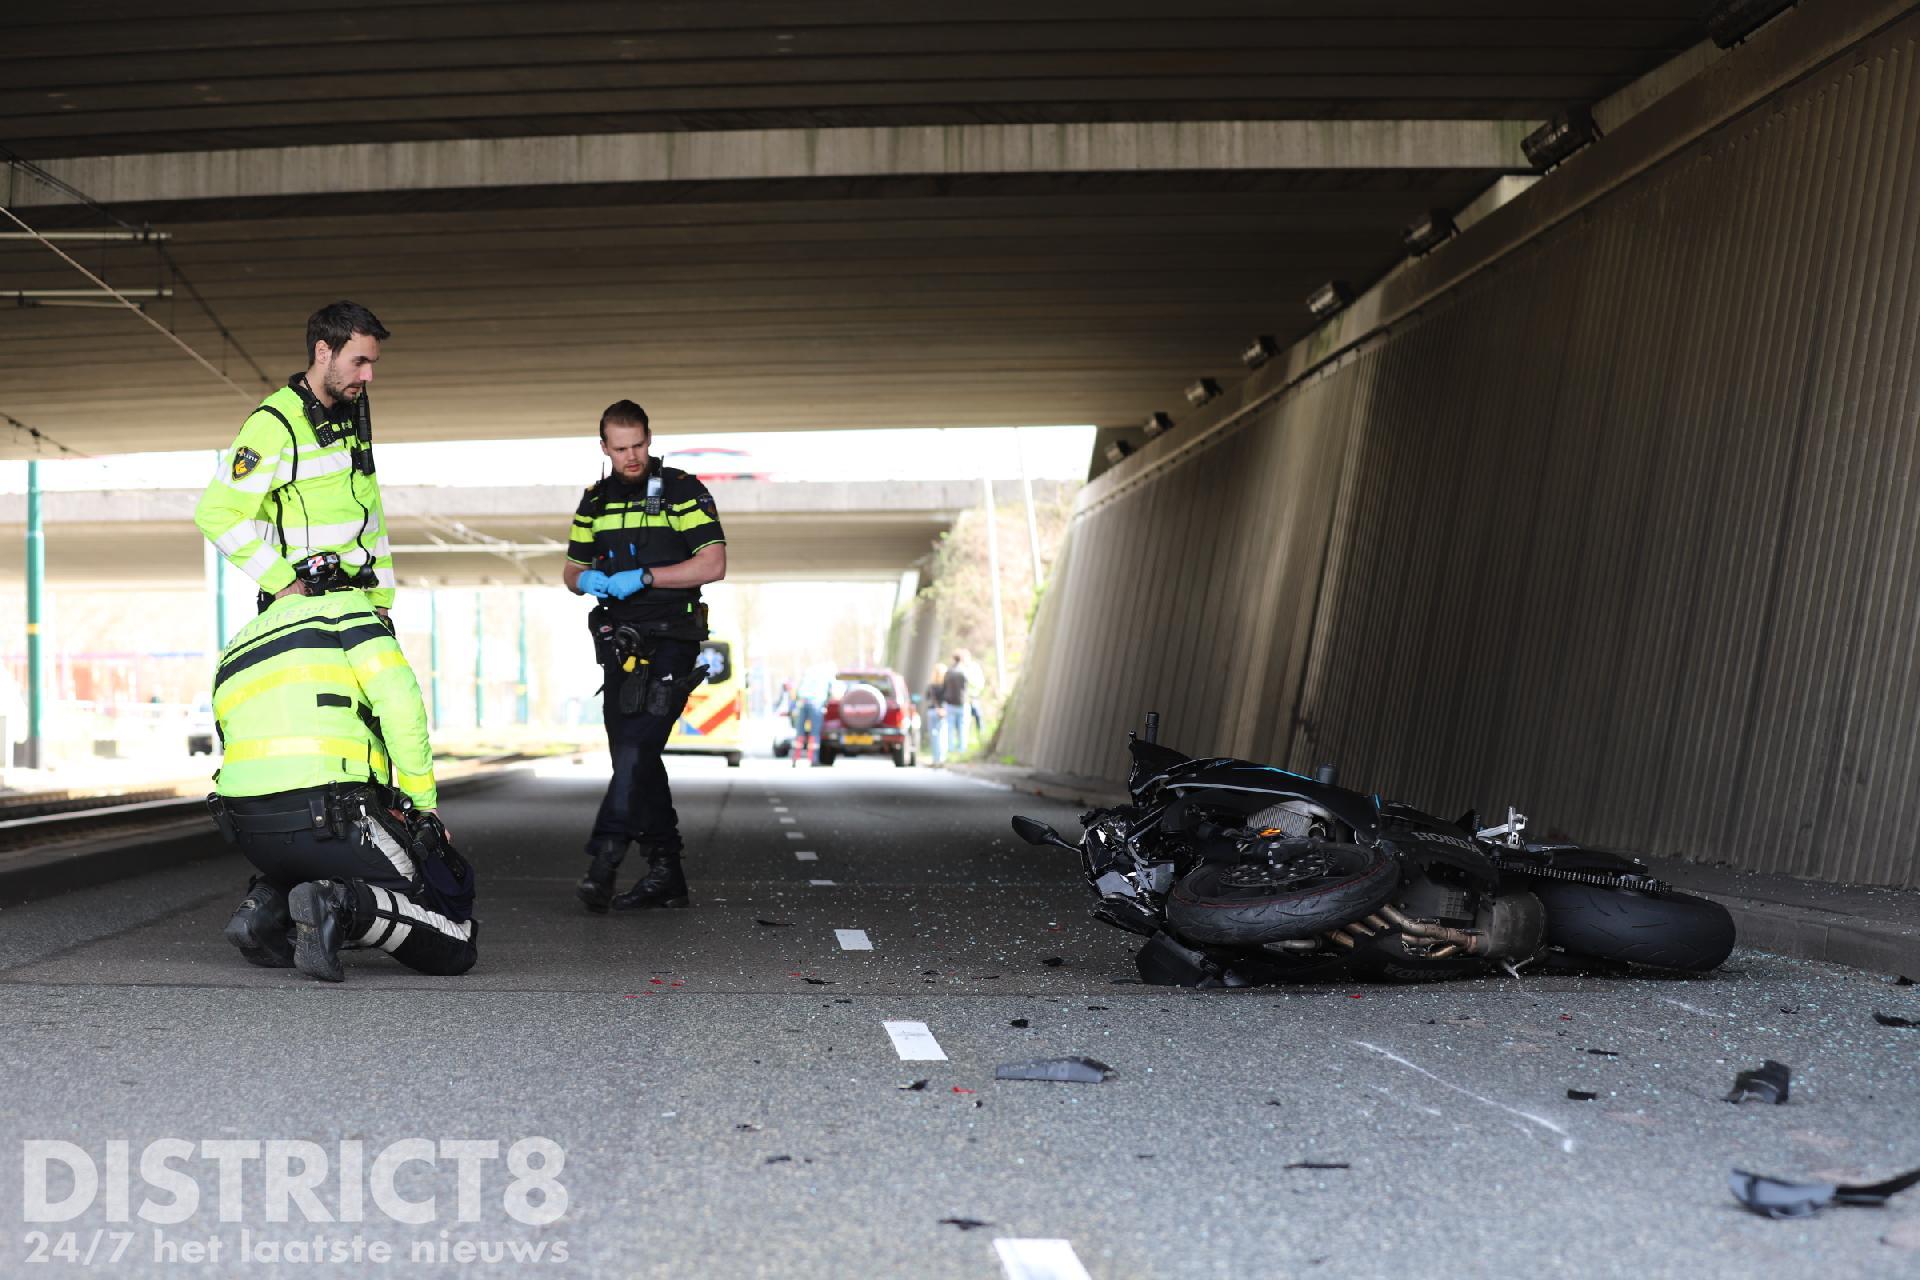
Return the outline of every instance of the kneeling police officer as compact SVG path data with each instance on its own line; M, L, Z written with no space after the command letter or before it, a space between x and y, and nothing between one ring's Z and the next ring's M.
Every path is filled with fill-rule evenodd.
M453 848L439 819L426 714L416 680L393 634L365 592L348 585L337 554L326 551L294 565L307 591L277 598L224 649L212 698L225 753L209 803L224 834L239 847L259 873L226 927L225 936L251 964L295 968L314 978L338 983L345 975L338 956L344 947L379 947L418 972L441 975L463 974L476 963L472 870Z
M591 863L576 892L589 911L689 906L689 893L681 862L683 848L662 752L693 688L706 674L697 664L708 629L700 588L725 576L727 550L712 496L698 478L650 456L651 430L643 408L626 399L609 406L600 421L601 448L612 464L611 474L585 492L572 524L564 582L570 590L599 599L588 619L604 675L603 706L613 770L586 848ZM647 872L626 892L614 896L614 878L631 842L638 845L649 863Z

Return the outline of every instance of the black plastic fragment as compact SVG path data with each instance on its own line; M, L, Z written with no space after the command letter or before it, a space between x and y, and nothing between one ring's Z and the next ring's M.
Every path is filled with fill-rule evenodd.
M738 1123L734 1126L735 1130L741 1132L757 1132L761 1131L762 1126L752 1123L743 1122Z
M995 1224L986 1221L960 1217L951 1217L938 1220L941 1225L952 1225L963 1231L989 1227Z
M1065 962L1063 958L1056 956L1043 959L1042 963L1047 967L1055 968L1063 966Z
M1352 1167L1349 1163L1329 1162L1296 1161L1285 1165L1284 1169L1293 1170L1297 1169L1306 1170L1348 1170Z
M1905 1018L1874 1011L1873 1016L1876 1022L1884 1026L1902 1028L1920 1028L1920 1022Z
M1571 1100L1582 1101L1596 1100L1598 1096L1596 1092L1569 1088L1566 1092L1566 1097Z
M1893 985L1904 987L1916 985L1916 980L1906 975L1899 975Z
M1030 1027L1030 1019L1022 1018L1011 1019L1009 1025L1015 1028L1024 1029Z
M766 1158L762 1163L766 1165L771 1165L785 1163L790 1163L794 1160L791 1155L777 1155Z
M1755 1101L1779 1105L1788 1102L1790 1087L1790 1067L1772 1060L1766 1060L1760 1068L1739 1073L1732 1088L1725 1100L1732 1103Z
M1096 1060L1081 1056L1002 1064L995 1069L995 1079L1085 1083L1101 1083L1114 1074L1113 1069Z
M779 921L762 918L756 918L755 922L757 926L768 927L792 927L792 922Z
M1591 1055L1611 1058L1620 1057L1620 1052L1595 1048L1588 1048L1584 1051Z
M811 985L834 985L832 980L821 979L814 977L805 977L801 980Z
M1883 1206L1891 1196L1920 1183L1920 1168L1874 1184L1797 1183L1735 1169L1731 1172L1729 1183L1733 1195L1745 1207L1759 1215L1776 1219L1804 1217L1835 1204L1869 1206Z
M927 1087L929 1083L928 1079L923 1078L896 1087L902 1091L924 1091Z

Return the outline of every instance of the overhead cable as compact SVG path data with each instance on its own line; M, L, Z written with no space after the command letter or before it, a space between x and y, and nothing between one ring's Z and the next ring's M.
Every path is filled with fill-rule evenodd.
M50 446L60 452L72 457L85 459L93 456L74 449L54 439L38 429L1 410L0 416L9 426L33 439L37 450L42 446Z
M0 158L32 179L87 208L139 238L151 242L162 262L178 283L185 288L223 339L252 369L263 385L272 389L276 384L232 334L179 266L164 243L165 237L153 237L153 229L149 225L131 223L85 193L52 173L1 145ZM14 221L43 244L53 247L50 240L15 217ZM225 380L224 372L215 372Z
M164 336L244 399L252 400L256 394L240 386L171 330L150 316L145 311L19 218L12 210L0 205L0 212L106 293Z

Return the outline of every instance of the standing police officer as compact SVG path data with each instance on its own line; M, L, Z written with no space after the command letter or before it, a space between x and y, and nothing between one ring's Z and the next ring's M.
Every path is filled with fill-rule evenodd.
M425 711L417 683L389 627L376 617L367 594L347 585L336 555L321 552L298 565L303 591L277 599L234 638L221 655L212 698L224 749L212 806L217 822L259 872L225 932L249 962L266 967L296 966L309 976L338 983L345 976L338 955L343 946L379 947L418 972L464 974L475 962L471 871L450 845L434 811L437 801Z
M604 676L603 703L613 771L585 851L592 861L576 892L590 911L688 905L688 889L681 863L682 844L662 750L697 679L695 667L708 626L699 588L725 577L725 541L711 495L698 478L650 456L651 426L642 407L624 399L603 412L599 429L602 452L610 459L613 472L585 492L573 522L563 582L571 590L601 600L588 617ZM648 870L629 891L614 896L614 878L632 841L647 857Z
M374 467L368 386L387 331L367 308L342 300L313 313L307 324L308 369L267 397L246 421L196 506L195 523L231 564L258 583L261 610L277 597L307 590L291 566L314 553L336 552L352 584L364 590L384 621L393 599L395 583L381 497Z

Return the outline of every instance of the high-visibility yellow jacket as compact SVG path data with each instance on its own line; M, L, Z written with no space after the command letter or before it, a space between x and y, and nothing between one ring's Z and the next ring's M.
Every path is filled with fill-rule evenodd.
M290 595L276 601L238 633L222 653L214 684L213 705L224 751L215 789L224 796L261 796L337 782L389 781L423 809L437 807L426 713L415 676L392 633L373 612L368 593L348 589L317 596Z
M373 470L371 443L358 441L355 414L369 414L368 406L339 401L329 413L300 382L275 391L248 417L196 506L195 523L229 562L272 594L294 581L292 562L316 552L337 551L349 576L371 563L378 583L368 594L376 606L391 607L395 582L381 496Z

